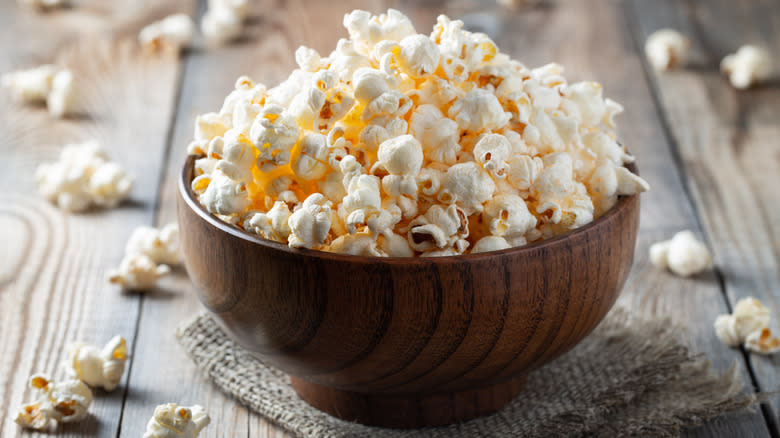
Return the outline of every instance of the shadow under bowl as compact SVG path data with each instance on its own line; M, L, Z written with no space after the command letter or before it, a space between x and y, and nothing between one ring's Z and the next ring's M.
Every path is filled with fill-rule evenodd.
M632 265L639 220L639 196L621 197L613 208L597 220L570 233L530 245L493 252L436 258L370 258L299 249L252 235L209 214L196 199L191 189L195 156L187 158L179 183L178 217L185 265L202 302L231 337L263 362L290 374L295 391L310 405L342 419L385 427L421 427L455 423L494 412L519 395L527 374L570 349L595 328L616 301Z

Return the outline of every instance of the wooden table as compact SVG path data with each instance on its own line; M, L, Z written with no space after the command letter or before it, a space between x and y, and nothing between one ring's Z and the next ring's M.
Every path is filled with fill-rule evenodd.
M270 86L282 80L294 66L294 49L303 44L327 54L346 33L340 24L343 14L358 6L377 12L393 6L410 15L418 30L428 34L439 12L465 20L469 28L489 33L503 50L532 67L553 61L565 64L570 80L596 79L604 84L607 95L627 107L618 120L620 136L634 154L653 191L644 194L640 239L633 271L619 303L640 315L667 315L690 326L690 347L707 355L720 372L735 364L748 392L778 390L779 358L749 355L718 343L711 326L716 315L728 312L739 297L756 296L780 316L780 146L780 88L776 81L751 91L736 92L718 72L719 59L747 41L763 44L780 60L780 2L712 0L711 1L639 0L543 1L511 12L491 2L457 0L452 2L256 1L245 37L234 45L210 51L199 46L180 56L143 56L134 41L140 27L177 10L201 16L206 1L75 1L76 7L41 15L19 8L13 0L0 2L0 72L54 61L72 67L81 81L84 110L72 120L54 120L41 108L22 107L0 92L0 149L3 159L0 186L0 437L27 435L12 422L14 409L30 396L25 381L32 372L56 373L67 342L74 340L102 343L116 333L128 339L133 359L118 391L96 396L89 420L60 428L61 436L141 436L155 405L170 401L205 404L213 420L202 437L288 436L221 393L197 372L173 338L176 326L201 309L182 270L162 281L159 289L148 294L123 294L104 279L108 270L118 265L127 238L135 226L175 221L175 182L197 114L218 109L237 77L245 73ZM70 216L37 196L34 171L40 162L53 160L64 143L99 138L113 157L137 177L130 201L115 209ZM683 228L700 233L712 249L717 270L693 279L681 279L648 265L647 246ZM641 49L648 34L661 27L674 27L693 38L693 61L683 70L658 75L649 68ZM727 415L688 433L695 436L777 436L778 395L755 412Z

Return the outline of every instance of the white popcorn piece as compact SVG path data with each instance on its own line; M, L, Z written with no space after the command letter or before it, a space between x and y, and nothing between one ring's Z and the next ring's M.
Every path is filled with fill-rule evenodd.
M168 403L156 407L152 418L148 421L143 438L196 438L199 434L211 421L209 416L202 406L196 405L189 407L180 406L175 403Z
M108 280L112 283L120 285L124 290L145 291L152 289L155 285L158 279L170 272L169 266L163 264L159 265L154 262L149 256L137 253L125 255L118 268L109 272L108 276Z
M217 160L214 165L214 170L218 170L233 180L242 183L249 184L253 181L252 168L255 162L254 145L239 130L231 129L226 132L224 139L218 137L211 141L213 142L219 139L222 143L220 153L221 159Z
M36 176L39 192L46 199L57 204L60 208L73 212L83 211L92 205L110 208L115 206L129 195L134 180L116 163L108 161L105 153L97 141L89 141L81 144L66 145L60 153L59 161L51 163L42 163L36 170Z
M489 230L492 235L499 236L509 239L522 237L537 226L537 218L531 214L524 200L520 196L509 194L501 194L491 198L485 205L484 211L482 213L483 221L488 224Z
M319 54L316 50L304 46L300 46L295 53L295 59L300 69L305 71L314 72L321 68L321 58Z
M271 209L265 213L253 213L250 217L244 224L245 228L268 239L279 241L286 241L291 232L288 222L291 212L287 204L282 201L276 201Z
M715 332L720 341L731 347L735 347L744 343L745 348L750 351L762 354L772 354L780 351L780 339L773 335L769 328L770 318L770 311L758 300L752 297L738 300L732 314L719 315L714 322Z
M328 171L328 158L329 150L325 136L319 133L307 132L300 141L300 152L292 157L291 164L292 169L299 178L309 181L321 179Z
M66 117L70 115L74 112L76 105L76 82L73 73L69 70L65 69L58 72L53 78L52 83L51 91L47 97L47 108L52 115L58 118Z
M435 161L447 164L454 164L461 147L458 142L460 133L457 122L444 116L440 109L434 105L424 104L417 107L411 115L409 127L411 134L420 141L426 156Z
M402 135L385 141L379 146L377 158L377 165L381 166L392 175L416 176L419 172L421 168L423 160L423 152L420 142L411 135Z
M92 387L101 387L107 391L113 391L118 385L122 377L128 357L127 345L125 339L120 336L114 336L102 349L83 343L73 343L66 346L67 358L63 365L71 378L78 379Z
M291 150L298 140L300 130L294 117L285 111L281 106L273 105L266 105L258 115L250 130L250 139L259 152L257 159L259 169L271 169L275 166L287 164L289 162Z
M697 274L712 267L712 258L706 246L698 240L692 232L688 231L680 231L670 240L653 244L650 248L650 260L655 266L663 269L667 268L677 275L685 277Z
M497 130L505 126L511 118L511 114L504 111L496 96L488 91L479 88L475 88L462 98L455 101L448 111L448 116L454 120L462 130L475 131L487 130L488 129Z
M48 376L38 374L31 376L29 386L38 393L38 399L34 402L23 405L18 412L14 422L23 427L39 430L46 430L58 423L64 423L80 421L87 416L89 406L92 401L92 394L88 387L79 380L67 380L57 383L52 382Z
M689 39L684 35L677 31L672 29L660 29L651 34L648 38L645 44L645 54L650 64L658 71L665 71L679 66L684 64L687 58L689 49L691 44Z
M466 249L460 241L464 241L469 233L467 214L462 210L453 204L445 208L439 205L432 205L424 215L420 215L409 223L409 230L407 237L410 247L417 251L426 251L438 248L449 248L457 245L462 248L458 255Z
M315 193L305 199L303 203L292 214L289 218L288 223L290 230L288 245L294 248L302 248L317 249L326 242L331 225L331 202L321 194Z
M509 158L508 163L509 168L507 176L507 181L514 187L520 190L528 190L533 184L543 169L544 165L540 158L527 155L514 154Z
M177 52L191 44L195 34L195 25L191 17L186 14L174 14L145 26L140 32L138 38L140 43L146 50L153 51L162 49Z
M43 65L35 68L3 74L0 80L3 86L9 90L14 98L21 102L44 102L50 93L52 88L53 80L59 69L53 65Z
M355 10L350 13L345 15L343 22L344 27L347 29L352 40L358 43L358 47L363 53L367 54L376 43L383 40L400 41L405 37L414 35L416 32L411 22L405 15L394 9L388 9L387 13L376 16L372 16L369 12L360 10Z
M197 117L195 121L194 134L195 141L202 141L200 140L210 141L216 137L225 135L225 134L230 127L224 117L217 113L207 113Z
M417 77L433 73L436 69L439 63L440 55L438 46L426 36L418 34L408 36L400 41L400 55L399 59L401 67L407 74Z
M769 328L763 328L763 329L752 332L745 338L745 348L749 351L765 355L773 354L779 352L780 352L780 339L773 334Z
M752 45L744 45L738 49L738 51L723 58L720 65L721 71L728 76L731 83L736 89L746 89L768 79L772 72L772 61L770 53L764 48Z
M249 200L247 196L247 187L245 183L234 181L220 171L216 171L209 176L203 175L209 181L207 186L198 199L209 212L224 215L232 215L241 213L245 211L249 204ZM193 185L199 182L197 178L193 181Z
M503 237L490 235L483 237L475 243L471 250L471 254L486 252L496 251L506 249L511 247L509 243Z
M8 89L16 100L21 102L34 103L46 102L49 112L57 118L62 118L72 114L75 108L76 94L75 78L71 70L59 68L52 65L44 65L26 70L22 70L5 74L0 77L0 82L2 86Z
M440 190L437 199L446 204L455 203L463 209L467 215L482 211L484 203L490 199L496 189L496 185L485 170L475 162L467 162L453 165L447 170Z
M732 315L724 314L725 315L720 315L715 319L714 326L716 335L721 342L730 347L736 347L740 345L744 342L744 336L740 336L735 324L736 320Z
M179 231L177 223L170 223L159 229L153 227L143 226L136 228L129 239L125 247L125 254L143 254L151 258L154 262L159 264L176 265L180 263L180 254Z
M242 17L230 8L219 7L208 9L201 19L201 30L204 36L211 44L218 45L223 45L236 39L241 35L243 28Z
M510 155L511 146L508 139L500 134L486 134L482 136L474 147L473 153L477 161L496 178L506 178L509 167L507 161Z
M740 339L743 340L751 333L768 327L770 322L770 311L759 300L749 296L748 298L740 299L735 306L732 315L734 319L734 328Z

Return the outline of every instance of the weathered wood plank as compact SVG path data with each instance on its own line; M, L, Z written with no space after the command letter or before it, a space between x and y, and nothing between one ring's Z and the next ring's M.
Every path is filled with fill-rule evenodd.
M720 60L744 43L764 45L777 60L780 53L780 3L752 1L742 2L712 1L705 3L663 1L654 3L631 1L632 10L637 26L635 30L638 40L643 41L652 32L661 27L674 27L692 38L694 52L690 67L662 74L651 72L663 113L676 142L681 164L685 170L686 180L714 255L715 262L732 307L740 297L755 296L771 308L776 318L780 313L780 236L777 231L780 227L780 161L777 139L780 135L777 115L780 111L780 91L776 81L753 90L740 92L732 88L718 70ZM780 385L780 370L775 359L749 354L749 361L760 391L776 391ZM774 396L766 413L775 416L780 403L780 397ZM776 430L777 417L771 419Z
M0 199L0 222L9 226L0 228L3 266L0 285L0 437L20 436L23 432L12 422L16 407L31 397L25 381L32 372L46 372L60 378L59 364L64 358L64 345L74 339L101 344L117 333L133 342L139 309L139 297L121 294L105 280L106 272L120 262L125 240L134 226L151 221L160 171L159 167L173 104L174 88L178 75L178 63L141 57L134 39L120 39L121 32L105 30L129 26L144 6L141 2L124 2L106 10L92 7L101 2L88 2L79 7L40 15L21 8L11 1L0 4L0 72L56 61L73 69L82 87L82 112L77 118L61 121L52 119L44 108L31 108L12 102L4 89L0 96L0 150L6 159L0 181L4 189ZM118 209L74 215L61 212L38 197L33 173L38 163L55 160L63 144L92 138L100 139L111 157L138 178L129 202L123 203ZM60 428L59 436L116 436L123 405L126 382L115 391L107 394L97 389L88 420Z

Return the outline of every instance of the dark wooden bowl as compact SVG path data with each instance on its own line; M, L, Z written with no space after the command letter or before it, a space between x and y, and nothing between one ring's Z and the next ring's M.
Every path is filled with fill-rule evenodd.
M435 258L370 258L296 249L246 233L210 215L195 199L190 187L194 157L188 157L181 174L178 214L185 265L202 301L233 339L266 363L287 372L297 393L314 407L346 420L389 427L414 427L440 425L462 421L496 411L520 393L527 373L569 350L600 322L617 298L632 265L639 218L639 196L623 197L606 215L569 234L527 246L480 254Z

